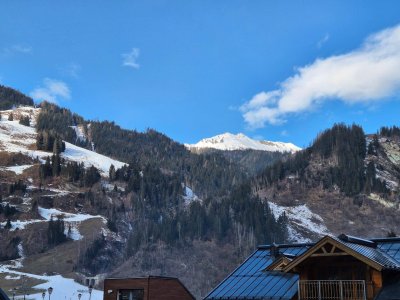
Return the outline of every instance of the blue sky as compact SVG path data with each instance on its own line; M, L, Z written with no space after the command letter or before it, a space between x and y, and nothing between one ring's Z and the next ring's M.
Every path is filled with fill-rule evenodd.
M307 146L320 131L329 127L335 122L358 123L368 132L375 132L381 125L399 125L400 57L400 1L394 1L126 1L1 1L0 6L0 83L19 89L37 99L46 98L79 113L88 119L113 120L125 128L141 130L153 127L180 142L192 142L224 132L242 132L252 137L274 140L290 141L300 146Z

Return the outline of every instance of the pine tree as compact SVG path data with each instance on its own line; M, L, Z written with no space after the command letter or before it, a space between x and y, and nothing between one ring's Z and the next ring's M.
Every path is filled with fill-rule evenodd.
M13 227L12 226L10 219L7 219L7 220L6 224L4 228L8 230L9 230Z
M22 116L19 121L19 124L26 126L28 126L29 128L30 124L30 120L29 116Z
M116 172L115 167L112 163L109 169L109 179L110 181L114 181L116 178Z
M61 172L61 160L59 155L58 154L54 155L53 153L52 160L52 175L55 176L59 176Z

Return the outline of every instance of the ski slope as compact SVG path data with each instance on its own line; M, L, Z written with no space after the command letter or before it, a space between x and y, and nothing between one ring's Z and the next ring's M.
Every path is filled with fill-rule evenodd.
M31 126L29 127L19 124L19 120L12 121L8 121L8 115L11 111L1 111L0 132L0 151L4 151L12 153L21 153L33 158L37 158L43 163L47 157L52 155L52 153L38 150L35 150L37 132L35 128ZM124 163L81 147L76 146L70 143L66 142L66 150L60 155L68 161L72 161L80 163L84 163L85 167L95 166L98 169L102 176L108 176L109 169L112 163L117 170L126 164ZM21 107L12 111L14 115L16 116L25 114L29 112L35 117L39 114L41 108L31 108ZM0 166L0 168L15 172L17 174L21 174L29 166L14 166L5 168Z

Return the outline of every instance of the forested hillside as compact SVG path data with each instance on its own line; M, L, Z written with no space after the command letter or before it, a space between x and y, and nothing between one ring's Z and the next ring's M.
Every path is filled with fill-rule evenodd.
M3 113L0 126L1 144L0 159L5 162L0 172L2 182L1 195L4 200L0 208L1 253L2 260L14 259L25 255L26 268L33 268L38 272L54 272L64 274L75 274L77 278L83 275L111 274L118 276L166 275L180 277L184 282L191 278L206 278L206 284L201 281L185 282L196 295L203 295L236 263L245 257L257 244L288 241L287 220L284 214L279 217L273 214L268 204L252 193L248 176L256 170L237 160L241 155L229 156L220 152L195 154L163 134L151 129L141 132L122 129L113 122L88 121L69 110L44 101L38 108L31 107L19 108ZM266 165L279 158L277 154L254 156ZM60 259L58 264L48 264L48 258L55 255L54 251L69 257L65 260ZM15 95L9 98L10 108L28 104L14 101ZM230 257L216 268L212 262L219 257ZM104 164L116 161L104 173ZM251 155L247 153L241 158L251 160ZM181 253L191 253L183 259Z
M14 89L0 85L0 110L7 110L19 105L24 105L33 106L34 102L31 98Z
M382 128L376 134L366 135L361 127L356 125L349 126L342 124L336 124L330 129L324 131L318 136L310 147L283 161L279 161L268 167L252 181L253 192L262 198L281 206L281 212L289 208L304 205L320 215L324 222L325 233L329 229L335 233L346 230L362 235L381 235L393 230L399 230L399 225L395 221L400 200L399 195L400 169L399 150L400 135L398 127ZM376 219L381 227L376 226L373 231L361 225L368 219ZM336 220L332 216L331 211L337 211ZM378 218L379 212L386 217Z

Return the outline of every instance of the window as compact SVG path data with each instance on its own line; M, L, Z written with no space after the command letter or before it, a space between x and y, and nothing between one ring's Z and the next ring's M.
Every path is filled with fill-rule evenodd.
M144 290L142 289L133 289L131 290L119 290L119 296L118 300L144 300Z

